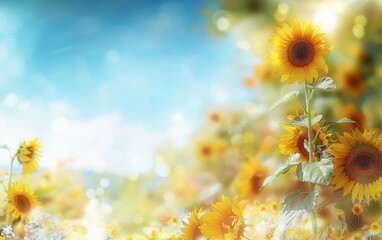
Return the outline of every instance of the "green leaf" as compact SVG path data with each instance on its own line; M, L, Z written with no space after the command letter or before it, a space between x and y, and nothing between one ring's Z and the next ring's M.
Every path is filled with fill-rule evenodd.
M311 125L312 123L312 126L319 122L322 118L324 116L320 115L315 116L312 120ZM308 126L307 122L306 124ZM307 119L305 120L307 121Z
M280 215L275 232L275 236L279 237L283 236L287 230L295 227L304 219L308 216L310 212L314 210L317 204L319 196L319 191L316 185L312 192L303 192L303 190L299 188L295 189L292 193L288 194L280 203L281 208Z
M307 126L307 116L303 115L298 115L300 116L297 116L292 120L288 123L288 125L293 126Z
M288 123L288 125L295 126L303 126L308 127L308 117L304 115L301 115L297 116L292 120ZM320 115L316 115L311 121L312 126L319 122L322 118L324 116Z
M304 139L304 144L303 142L305 150L308 152L310 152L309 142L308 139Z
M346 118L339 119L341 120L339 120L335 122L341 124L348 123L356 124L358 123L350 119L345 117Z
M299 91L292 91L288 93L283 97L277 101L270 107L269 111L273 110L275 108L280 105L280 104L285 102L294 98L298 96Z
M300 155L301 154L297 153L288 158L287 162L279 167L274 173L266 178L263 183L261 188L262 188L272 183L276 180L279 175L287 173L292 167L297 165L299 164L298 161L300 157Z
M315 88L327 91L331 91L336 89L336 86L332 78L328 77L323 77L318 80L316 85Z
M333 171L334 167L333 162L331 157L326 154L319 160L321 161L314 162L308 163L310 162L304 162L300 164L297 168L297 172L296 173L299 180L306 182L310 182L318 184L327 185L329 185L333 176Z

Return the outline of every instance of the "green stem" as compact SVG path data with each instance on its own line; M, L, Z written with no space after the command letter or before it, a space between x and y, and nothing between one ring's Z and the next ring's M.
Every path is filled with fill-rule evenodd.
M311 106L312 108L312 102L314 91L314 90L309 89L305 81L304 87L305 87L306 108L307 117L308 121L308 133L309 153L309 162L313 162L314 160L314 143L313 139L312 118L312 111ZM311 218L312 228L313 240L315 240L317 235L317 224L316 213L314 209L310 214ZM315 185L316 184L312 183L310 185L310 191L314 191Z
M9 190L12 182L13 168L13 164L16 158L16 154L11 157L11 161L9 171L9 175L8 188L8 192Z

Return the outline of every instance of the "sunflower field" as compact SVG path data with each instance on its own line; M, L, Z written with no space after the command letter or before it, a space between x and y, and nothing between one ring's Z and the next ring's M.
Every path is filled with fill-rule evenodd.
M336 240L382 240L382 0L241 0L155 1L151 0L103 1L0 1L0 63L3 67L0 76L1 93L0 112L0 182L0 240L86 239L91 240L162 240L273 240Z

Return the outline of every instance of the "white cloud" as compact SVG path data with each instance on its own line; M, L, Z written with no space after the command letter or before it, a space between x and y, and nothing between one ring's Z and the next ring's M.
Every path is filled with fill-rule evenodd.
M7 103L7 99L3 99L0 106L0 129L1 135L0 144L5 143L14 151L21 141L38 136L43 146L43 157L41 161L41 167L56 167L57 161L71 158L75 160L72 164L72 168L88 169L96 171L107 171L125 175L133 175L137 172L143 172L153 168L156 148L161 142L173 142L177 146L183 146L193 130L192 124L188 123L183 116L177 113L177 117L170 125L159 132L149 131L143 124L127 122L123 115L119 113L112 113L95 117L90 119L83 119L79 118L76 110L63 101L59 101L47 104L32 102L21 99L14 105L3 108ZM28 102L27 106L20 107L24 102Z

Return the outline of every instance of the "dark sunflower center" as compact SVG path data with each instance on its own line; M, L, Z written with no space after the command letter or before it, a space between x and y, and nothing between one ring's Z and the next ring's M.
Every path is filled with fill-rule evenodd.
M28 147L27 149L30 153L26 155L28 158L32 159L34 154L34 151L32 147Z
M374 181L382 176L382 154L378 150L373 147L369 145L362 145L350 151L345 164L345 169L347 174L351 179L356 181L362 183L366 184Z
M210 156L212 152L211 148L207 146L206 146L202 148L202 153L206 156Z
M220 119L219 114L214 113L214 114L211 115L211 120L214 122L218 122Z
M297 40L290 45L288 51L288 58L291 64L300 67L308 65L313 59L314 54L314 50L312 44L305 40Z
M361 80L359 74L355 73L350 73L346 75L346 79L349 86L354 88L358 88L361 84Z
M203 236L199 228L199 227L200 226L196 227L193 234L193 238L191 239L201 239L202 235Z
M14 199L16 206L19 211L23 213L27 213L31 210L31 206L30 202L28 198L22 195L16 195Z
M260 172L256 172L251 178L250 180L251 184L251 189L254 194L258 193L263 183L264 179L264 174Z

